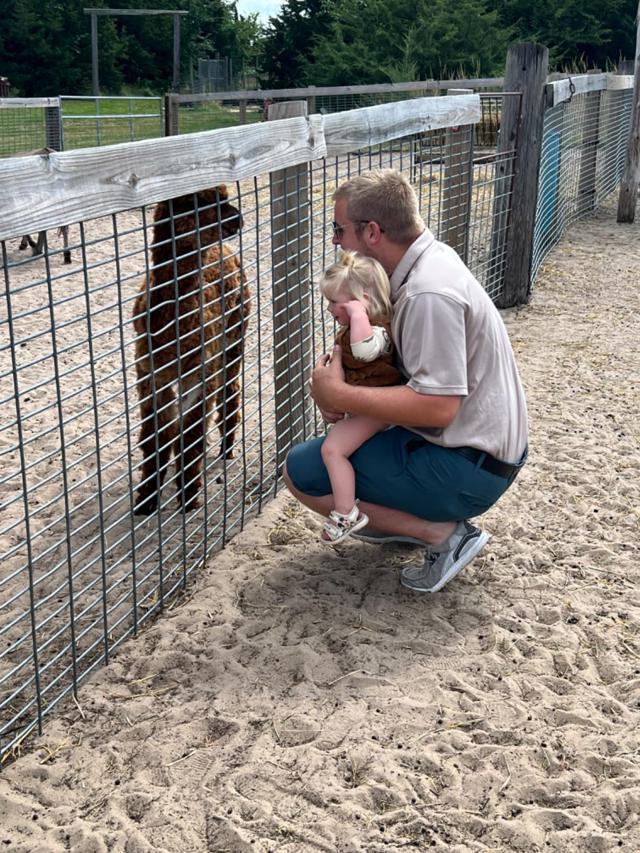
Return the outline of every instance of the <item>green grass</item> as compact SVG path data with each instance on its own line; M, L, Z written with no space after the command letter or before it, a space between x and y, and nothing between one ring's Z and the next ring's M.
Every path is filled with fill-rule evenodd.
M236 126L240 124L240 115L238 106L224 106L215 102L208 103L196 103L192 106L183 105L179 107L179 125L180 133L190 133ZM262 106L247 106L246 123L254 123L260 121L262 117Z
M132 96L124 100L101 98L98 113L94 99L64 99L62 103L64 143L64 150L113 144L164 136L164 122L161 116L163 106L162 99L145 100ZM44 108L12 108L0 110L0 157L29 152L44 146L46 141ZM180 106L179 115L180 134L236 126L240 123L239 108L215 103ZM259 121L263 115L260 105L247 108L247 124Z

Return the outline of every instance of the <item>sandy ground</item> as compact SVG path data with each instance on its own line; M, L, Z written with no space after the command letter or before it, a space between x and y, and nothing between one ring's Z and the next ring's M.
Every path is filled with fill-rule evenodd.
M618 226L611 208L574 226L545 263L529 306L505 314L528 394L531 424L531 461L507 496L481 522L493 536L484 554L435 597L413 594L399 586L400 565L421 555L418 549L356 543L329 548L318 543L318 521L283 494L203 571L178 606L121 649L46 726L44 737L0 774L0 849L20 853L196 853L435 850L458 851L640 851L640 599L637 536L640 513L639 385L640 225Z

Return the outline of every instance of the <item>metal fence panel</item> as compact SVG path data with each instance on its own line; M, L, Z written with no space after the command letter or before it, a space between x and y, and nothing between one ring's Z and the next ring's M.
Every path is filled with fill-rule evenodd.
M531 280L534 280L545 256L558 242L569 224L592 211L617 187L624 169L627 134L632 112L633 93L631 89L615 91L595 91L577 95L548 109L545 116L540 168Z
M61 103L64 150L113 144L157 137L164 135L163 99L159 97L116 96L60 96Z
M498 297L516 149L495 144L505 99L518 95L482 95L480 123L414 133L376 145L244 179L228 187L229 199L210 191L174 198L178 176L166 178L167 201L72 224L68 230L70 263L65 263L64 233L42 232L42 254L25 256L14 239L2 241L3 288L0 303L0 612L0 761L16 757L30 733L41 728L45 717L127 638L178 598L192 576L277 492L283 459L289 447L323 429L306 395L307 372L317 355L327 350L335 331L316 289L322 270L335 259L331 228L333 192L344 179L373 167L397 167L414 184L426 224L456 247L493 298ZM583 151L595 125L575 105L561 129L560 150L547 142L547 158L557 163L557 199L576 197L575 150ZM624 147L619 138L629 104L617 94L598 116L599 155L594 166L585 154L582 188L595 170L595 201L614 178L608 160ZM234 431L233 457L225 458Z
M60 104L58 98L37 98L29 99L8 98L0 100L0 157L22 154L46 147L62 151L62 127L60 121Z

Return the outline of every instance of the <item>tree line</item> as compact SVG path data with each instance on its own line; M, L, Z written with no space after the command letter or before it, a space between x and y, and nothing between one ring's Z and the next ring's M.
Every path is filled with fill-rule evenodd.
M181 18L181 80L187 89L195 59L227 56L234 71L254 70L262 88L316 85L347 85L470 76L502 76L507 46L516 41L537 41L549 47L551 69L578 71L596 67L606 70L623 58L634 57L636 0L459 0L454 5L447 0L285 0L278 14L262 27L256 15L240 15L233 0L163 0L162 9L183 9L189 14ZM91 93L91 53L90 20L80 0L0 0L0 76L9 77L12 95L39 96ZM160 94L170 89L173 57L173 19L169 16L99 17L100 77L102 93ZM149 8L148 0L127 0L126 8ZM112 7L94 0L93 6Z

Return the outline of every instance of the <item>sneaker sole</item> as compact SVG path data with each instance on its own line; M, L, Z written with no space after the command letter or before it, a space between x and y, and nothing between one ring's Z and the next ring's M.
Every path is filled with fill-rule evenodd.
M435 593L442 589L445 585L459 574L483 549L491 538L489 533L482 531L474 543L465 556L465 560L452 566L433 587L427 588L414 585L410 582L405 582L401 574L400 580L403 586L414 591L431 593Z

